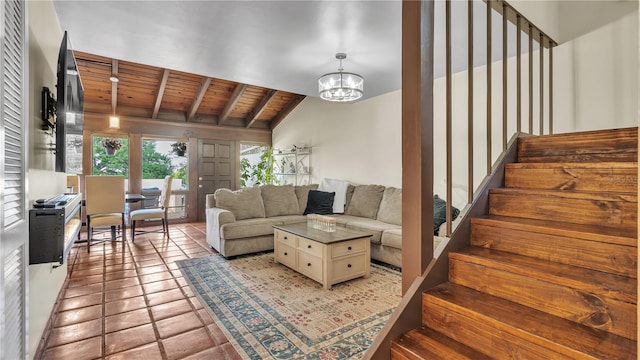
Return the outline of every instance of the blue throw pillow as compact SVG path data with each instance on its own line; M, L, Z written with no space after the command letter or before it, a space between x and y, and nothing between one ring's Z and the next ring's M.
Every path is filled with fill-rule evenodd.
M446 201L442 199L441 200L437 194L433 196L434 230L434 235L438 235L439 229L441 225L446 221ZM456 219L460 212L457 208L452 206L451 211L452 221Z
M318 214L322 215L333 214L333 205L335 194L335 192L327 192L315 190L310 190L308 196L307 202L307 206L303 214L305 215L310 214Z

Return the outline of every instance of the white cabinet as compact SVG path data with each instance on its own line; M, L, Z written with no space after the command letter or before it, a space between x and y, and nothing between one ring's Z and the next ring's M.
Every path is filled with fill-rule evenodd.
M273 172L279 184L305 185L311 183L311 169L310 165L311 149L310 147L301 147L303 148L285 149L274 149L273 153L274 161L274 170Z

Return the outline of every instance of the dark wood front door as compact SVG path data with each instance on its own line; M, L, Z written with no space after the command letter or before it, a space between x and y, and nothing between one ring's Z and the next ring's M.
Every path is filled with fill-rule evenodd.
M216 189L221 188L235 189L236 171L236 158L235 143L231 141L205 140L199 140L198 181L198 221L205 221L206 195L214 193Z

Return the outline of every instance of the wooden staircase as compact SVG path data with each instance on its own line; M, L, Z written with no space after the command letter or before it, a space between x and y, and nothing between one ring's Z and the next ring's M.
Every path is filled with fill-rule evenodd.
M567 134L519 138L518 162L506 166L504 187L489 191L489 215L471 220L471 246L461 251L449 253L449 281L425 292L422 297L422 328L409 331L391 344L391 359L636 359L637 279L637 192L638 128L631 128Z

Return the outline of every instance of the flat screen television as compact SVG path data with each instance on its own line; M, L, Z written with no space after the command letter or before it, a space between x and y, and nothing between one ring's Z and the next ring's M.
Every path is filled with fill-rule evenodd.
M78 174L82 173L82 138L84 118L84 90L71 44L67 31L65 31L60 48L57 67L57 75L56 144L55 167L57 172L73 173Z

